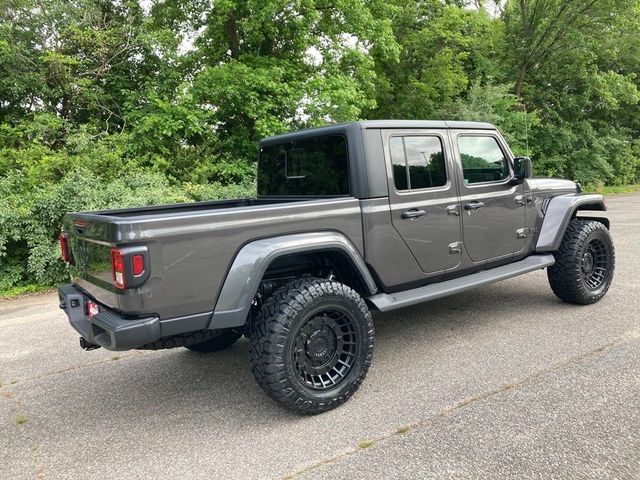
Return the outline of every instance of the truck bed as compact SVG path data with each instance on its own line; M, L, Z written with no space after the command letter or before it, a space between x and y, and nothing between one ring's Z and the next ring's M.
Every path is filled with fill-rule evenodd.
M73 260L72 273L74 283L97 301L113 309L135 316L155 315L162 319L189 316L213 311L224 277L238 250L248 242L259 238L311 231L339 231L349 238L355 247L363 254L363 237L360 201L352 197L306 199L288 198L239 199L66 214L64 221L64 230L68 235ZM150 276L141 287L119 290L112 284L110 254L112 247L145 245L149 250Z

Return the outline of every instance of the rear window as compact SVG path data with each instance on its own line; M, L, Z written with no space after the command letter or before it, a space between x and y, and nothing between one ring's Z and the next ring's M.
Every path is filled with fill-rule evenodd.
M263 196L343 196L349 194L349 185L347 143L345 137L337 135L332 135L265 146L261 148L258 164L258 195Z

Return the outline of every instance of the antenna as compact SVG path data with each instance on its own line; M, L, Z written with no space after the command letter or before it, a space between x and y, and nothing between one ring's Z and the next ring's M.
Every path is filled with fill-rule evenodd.
M528 114L527 110L526 103L523 102L525 117L525 132L526 152L526 157L530 157L529 145L528 132Z

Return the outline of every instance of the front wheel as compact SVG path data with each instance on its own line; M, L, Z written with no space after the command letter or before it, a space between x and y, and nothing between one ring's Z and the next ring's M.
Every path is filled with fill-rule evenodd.
M605 225L600 222L576 218L570 222L559 248L554 254L556 263L547 269L548 277L552 289L556 296L566 302L585 305L597 302L606 294L612 282L615 264L615 253L613 243L609 232Z
M370 312L360 295L348 286L334 281L314 278L303 278L289 283L278 290L265 302L258 317L252 327L251 340L251 360L253 373L259 385L270 397L292 410L306 414L316 414L332 409L345 402L358 388L364 379L371 362L373 351L374 328Z

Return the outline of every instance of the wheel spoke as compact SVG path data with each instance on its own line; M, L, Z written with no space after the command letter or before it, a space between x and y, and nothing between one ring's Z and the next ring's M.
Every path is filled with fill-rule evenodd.
M333 387L345 379L354 365L357 351L357 335L354 321L349 315L337 310L329 310L318 313L307 321L300 330L294 344L293 355L294 365L301 381L309 387L318 390L325 390Z
M592 239L587 246L582 257L582 276L584 284L589 290L596 290L606 283L606 281L610 267L610 262L608 250L604 243L598 239Z

